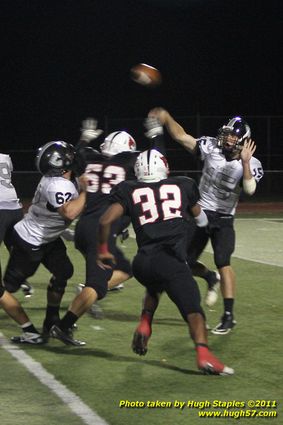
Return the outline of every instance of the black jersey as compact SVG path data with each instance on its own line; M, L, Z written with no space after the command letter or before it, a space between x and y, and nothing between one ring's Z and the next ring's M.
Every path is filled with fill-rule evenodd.
M123 206L125 214L131 217L132 222L136 235L137 242L139 249L148 250L157 249L157 246L166 247L174 251L177 256L182 258L186 258L186 242L187 228L188 224L187 219L190 213L190 208L196 204L200 198L198 189L194 180L186 177L170 177L159 182L149 183L134 181L126 181L121 183L114 188L111 193L112 202L118 202Z
M87 177L87 190L86 207L83 214L95 213L105 209L110 204L109 195L111 190L114 186L123 181L135 179L134 170L134 165L139 152L124 152L108 157L93 149L87 149L84 156L85 166L84 172Z
M137 157L141 153L138 151L125 151L109 157L82 142L77 145L77 175L85 173L88 178L86 206L83 215L92 213L100 215L111 202L109 196L111 189L119 183L125 180L136 180L134 171L134 167ZM159 135L151 139L150 144L151 149L156 149L163 153L165 150L163 135Z

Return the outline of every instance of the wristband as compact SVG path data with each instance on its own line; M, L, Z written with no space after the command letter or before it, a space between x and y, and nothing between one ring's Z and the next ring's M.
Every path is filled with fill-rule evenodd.
M103 243L99 245L98 248L98 253L101 254L105 254L109 252L108 249L108 243Z

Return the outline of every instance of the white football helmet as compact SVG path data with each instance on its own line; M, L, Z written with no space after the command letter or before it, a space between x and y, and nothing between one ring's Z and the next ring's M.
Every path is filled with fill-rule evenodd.
M148 150L143 152L138 156L134 167L136 176L138 181L149 182L156 182L167 178L169 173L169 168L167 160L159 151L154 149Z
M104 142L100 146L101 151L104 155L111 156L112 156L125 151L136 151L136 143L132 136L126 132L124 131L117 131L112 133L111 133L105 138Z

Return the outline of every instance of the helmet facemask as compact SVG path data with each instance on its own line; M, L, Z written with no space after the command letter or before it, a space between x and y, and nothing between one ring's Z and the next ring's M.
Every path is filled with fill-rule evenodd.
M63 141L52 141L40 147L37 152L36 161L36 167L40 173L46 176L61 176L66 172L71 170L74 162L75 151L74 147L70 144Z
M249 125L239 117L235 117L230 120L227 125L222 126L219 130L217 138L218 142L218 147L222 149L223 154L232 158L239 156L245 142L247 140L251 137L251 133Z

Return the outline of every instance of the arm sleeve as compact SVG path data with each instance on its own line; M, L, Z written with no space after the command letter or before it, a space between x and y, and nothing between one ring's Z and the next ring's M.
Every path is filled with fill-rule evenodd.
M165 156L166 156L166 152L164 136L162 135L158 135L154 137L149 140L151 141L149 149L154 149L158 151Z

